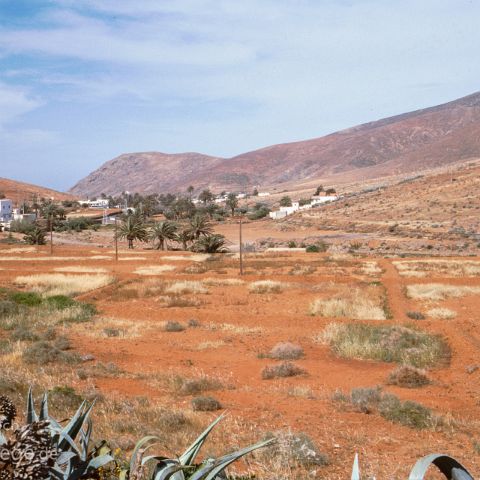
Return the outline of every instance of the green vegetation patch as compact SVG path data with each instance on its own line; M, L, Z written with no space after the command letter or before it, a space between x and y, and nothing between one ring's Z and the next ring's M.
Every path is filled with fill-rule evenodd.
M363 324L341 324L333 323L328 325L321 337L322 342L329 344L335 353L343 358L362 359L368 359L387 362L392 362L409 365L419 368L430 366L449 359L449 348L445 341L439 336L401 326L379 326Z

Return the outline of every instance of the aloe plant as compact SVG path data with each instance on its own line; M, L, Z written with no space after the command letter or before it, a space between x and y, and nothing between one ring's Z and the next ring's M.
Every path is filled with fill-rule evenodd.
M129 468L121 473L120 480L170 480L213 480L230 465L242 457L255 450L271 445L275 440L269 439L215 459L207 459L199 465L195 465L195 460L202 446L213 429L226 415L222 414L203 431L178 459L171 459L164 457L144 454L159 441L159 437L151 436L145 437L138 442L132 455ZM150 473L146 476L147 469Z

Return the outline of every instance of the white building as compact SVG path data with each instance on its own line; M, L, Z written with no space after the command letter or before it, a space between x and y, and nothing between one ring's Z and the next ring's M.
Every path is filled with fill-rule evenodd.
M270 193L268 192L259 192L258 195L258 197L265 197L270 196Z
M311 202L312 206L320 204L325 203L331 202L337 200L339 197L336 195L320 195L318 196L312 196L312 198Z
M0 222L10 222L12 219L12 201L9 199L0 199Z
M89 208L102 208L104 209L109 207L109 200L107 199L98 199L96 200L83 200L78 202L82 205L88 205Z
M13 220L16 221L20 221L30 223L34 223L36 220L36 214L34 213L22 213L20 209L14 209L13 212Z
M283 211L271 211L273 212L269 212L270 219L271 218L275 220L283 218L287 216L287 212Z
M246 196L246 193L240 193L236 195L237 200L238 199L242 199L246 198L247 194Z

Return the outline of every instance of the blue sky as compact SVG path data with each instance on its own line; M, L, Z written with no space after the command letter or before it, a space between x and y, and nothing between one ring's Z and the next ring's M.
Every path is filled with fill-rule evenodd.
M479 90L480 0L67 0L0 0L0 176L26 181L65 190L102 163L122 153L153 150L167 152L197 151L211 155L230 156L271 144L313 138L360 123L448 101Z

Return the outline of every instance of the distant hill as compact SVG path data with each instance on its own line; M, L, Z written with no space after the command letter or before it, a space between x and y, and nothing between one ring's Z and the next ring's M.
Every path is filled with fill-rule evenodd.
M11 199L15 202L22 202L23 200L30 201L35 195L39 197L50 198L61 201L75 198L74 195L60 192L39 186L0 177L0 193L6 196L4 197Z
M480 92L451 102L369 123L311 140L275 145L239 155L230 159L212 157L196 153L168 154L154 152L125 154L107 162L101 167L76 184L70 191L75 194L82 195L116 194L126 190L134 192L172 192L184 190L191 184L198 189L208 187L216 191L234 189L251 189L256 185L269 186L284 183L314 180L325 181L353 181L424 170L480 156Z

